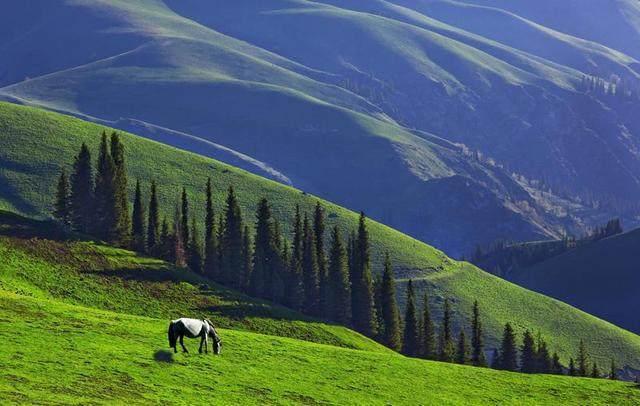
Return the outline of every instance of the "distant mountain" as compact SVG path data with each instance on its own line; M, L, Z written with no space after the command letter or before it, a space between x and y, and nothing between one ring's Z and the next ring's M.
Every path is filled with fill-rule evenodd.
M167 0L54 2L39 0L9 4L0 17L0 97L18 103L33 104L126 129L143 129L142 135L235 164L324 197L352 209L364 210L372 217L457 256L471 251L472 247L499 239L525 240L560 236L562 229L579 230L627 207L633 215L635 200L640 199L640 120L635 113L640 102L583 91L580 85L585 74L621 78L633 89L639 80L637 59L613 42L584 37L538 18L535 6L520 10L481 7L468 2L351 0L341 1L246 0L242 1Z
M527 268L515 270L510 274L509 279L520 285L556 298L636 333L640 333L640 297L637 290L640 285L640 272L638 271L640 239L640 228L632 231L593 243L584 245Z

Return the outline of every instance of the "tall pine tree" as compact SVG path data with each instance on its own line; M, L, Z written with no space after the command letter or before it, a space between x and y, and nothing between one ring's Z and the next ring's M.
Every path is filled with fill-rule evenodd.
M308 218L305 213L303 224L303 245L302 264L305 299L305 312L312 315L318 315L319 311L319 297L320 293L319 286L319 278L317 260L316 246L314 233Z
M585 377L588 375L588 363L589 365L588 356L584 340L581 339L579 345L578 353L577 358L577 372L578 376Z
M482 323L480 319L480 313L478 301L476 299L473 306L472 323L472 335L471 339L472 347L471 361L474 366L485 367L488 365L484 351L484 343Z
M351 280L352 286L352 302L353 324L356 330L370 337L376 336L376 319L373 298L374 293L370 265L370 246L369 235L366 224L366 216L361 212L357 234L353 243L352 254Z
M158 255L158 247L160 244L160 238L161 230L159 212L159 204L157 194L157 186L154 179L151 183L150 195L148 211L147 230L147 247L149 252L155 255Z
M100 238L113 243L117 243L115 185L114 181L115 173L115 166L109 150L106 133L103 132L101 141L96 169L95 182L96 222L95 220L96 235Z
M303 237L302 220L299 206L296 205L294 221L293 239L291 257L289 261L289 267L286 288L286 305L297 310L302 310L304 305L304 287L302 273L302 259Z
M205 230L204 257L204 274L213 279L216 279L218 272L218 244L216 228L216 219L213 205L212 186L211 178L208 178L206 186Z
M382 336L382 343L386 346L396 351L402 350L401 325L400 314L397 303L396 296L396 287L390 260L388 252L385 256L384 271L382 277L380 288L380 295L379 295L382 325L381 324ZM411 300L408 296L407 312L407 316L415 318L415 303L410 304L409 300L413 301L413 289L411 289ZM413 332L408 332L409 335L413 336ZM413 310L408 309L412 306ZM413 312L413 316L409 315ZM407 334L405 327L405 335Z
M419 355L419 339L418 320L415 302L415 296L412 279L408 281L407 288L407 294L404 324L404 331L402 351L405 355L414 357Z
M250 291L252 295L273 300L273 278L274 268L276 264L278 253L274 235L274 227L271 210L267 199L263 198L259 202L256 214L256 233L254 242L253 259L253 268L250 280Z
M316 246L315 249L316 253L319 283L319 315L328 318L329 297L327 265L327 261L324 244L325 232L325 225L324 210L318 200L315 207L313 223L314 237Z
M111 154L113 161L114 168L113 179L114 220L113 229L113 242L122 247L129 247L131 244L131 232L132 228L129 210L129 202L127 188L128 184L126 167L125 162L125 148L121 141L118 133L113 132L111 136Z
M229 187L224 214L224 225L220 242L221 260L221 281L229 286L233 287L240 288L244 277L243 272L244 267L243 248L243 228L244 228L241 211L233 187Z
M526 373L532 373L536 372L537 362L537 355L535 347L535 343L534 338L532 334L529 330L526 330L523 336L523 344L521 348L521 363L520 368L521 372Z
M72 211L69 181L65 170L63 169L59 177L56 190L56 195L54 203L54 208L53 215L55 219L65 226L70 226L72 221Z
M469 364L469 348L467 343L466 336L463 329L461 329L459 334L455 358L455 362L459 364Z
M184 241L183 232L184 228L182 222L182 215L179 206L176 206L174 217L173 233L170 241L172 245L172 257L176 266L181 267L185 267L187 264L186 250L184 245Z
M92 170L91 155L87 145L83 143L78 155L75 158L71 180L71 202L72 224L73 228L82 233L89 233L94 230L95 219L94 214L95 209L93 173Z
M138 180L136 184L132 217L132 229L131 233L132 237L132 247L135 251L142 252L146 252L145 227L145 212L142 200L142 195L140 183Z
M439 339L439 359L444 362L451 362L454 360L455 350L455 346L453 342L451 312L449 299L447 298L444 303L443 312L443 319Z
M504 329L500 353L500 369L511 371L517 371L518 367L517 355L516 338L515 333L510 323L506 323Z
M349 279L348 261L346 251L340 233L339 229L336 225L333 230L331 237L331 241L329 263L328 273L329 285L329 292L328 311L330 320L347 326L351 321L351 291Z
M421 356L426 359L437 359L436 348L436 337L435 326L431 314L427 293L425 292L423 300L423 307L421 323Z

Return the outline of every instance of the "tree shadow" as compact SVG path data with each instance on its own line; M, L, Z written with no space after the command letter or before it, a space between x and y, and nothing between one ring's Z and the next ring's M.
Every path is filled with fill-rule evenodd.
M157 350L153 355L154 360L157 362L169 363L173 363L174 361L173 354L174 353L166 350Z
M60 241L80 240L79 236L73 234L59 226L56 222L50 221L30 219L10 212L0 210L0 236L5 236L23 239L39 238L44 239L48 239Z

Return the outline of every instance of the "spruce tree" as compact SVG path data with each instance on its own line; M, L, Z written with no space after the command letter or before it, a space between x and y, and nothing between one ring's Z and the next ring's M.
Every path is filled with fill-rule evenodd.
M407 287L407 293L404 326L404 331L402 349L403 353L408 356L415 357L419 355L419 337L418 320L415 302L415 295L412 280L409 280Z
M96 220L94 214L95 209L94 204L94 186L90 151L85 143L83 143L78 154L75 158L71 180L71 192L70 197L71 201L72 227L79 232L87 234L94 230L93 226Z
M170 229L168 221L165 216L162 222L158 243L156 244L155 253L159 258L163 259L168 262L175 262L175 259L173 255L173 250L172 233Z
M324 210L318 200L315 205L313 224L314 239L316 245L315 249L316 253L319 283L319 314L328 318L329 296L327 266L327 259L324 246L325 230L325 225Z
M500 353L500 369L511 371L517 371L518 367L517 357L516 338L514 331L510 323L506 323L503 334Z
M220 241L221 261L221 281L229 286L239 288L242 283L244 276L242 271L244 262L242 246L243 246L243 232L244 226L241 211L233 187L229 187L224 214L224 223L222 237Z
M181 235L183 240L182 242L184 247L188 247L191 241L189 228L190 224L189 215L189 205L188 196L185 188L183 186L181 197L181 222L182 226Z
M157 186L154 179L151 183L150 195L148 211L147 228L147 248L150 253L160 256L158 253L158 247L161 242L160 238L161 230L159 212L159 205L157 195Z
M617 380L617 369L615 363L615 362L612 358L611 360L610 371L608 377L611 380Z
M536 373L542 373L547 374L552 373L553 369L553 361L549 353L546 342L544 341L539 332L537 340L537 350Z
M54 208L53 215L55 219L65 226L70 226L72 221L72 213L69 181L65 170L63 169L59 177L57 185L55 201L54 202Z
M302 263L305 299L305 312L312 315L317 315L319 310L319 280L317 260L316 245L313 231L308 218L305 213L303 225L303 255Z
M187 250L188 256L188 265L190 269L194 272L199 274L203 274L203 267L202 248L201 244L198 230L196 224L195 218L192 218L192 224L191 228L189 245Z
M376 319L373 298L373 286L370 265L370 244L365 215L361 212L357 234L353 243L352 254L351 280L352 286L352 302L353 324L356 330L370 337L375 337L376 333L376 327L375 323Z
M294 309L298 310L302 310L304 305L304 288L302 274L302 258L303 236L302 222L299 205L296 205L294 220L293 240L290 260L286 287L285 304Z
M580 341L577 358L577 372L578 376L585 377L588 375L588 356L584 342L585 341L581 339Z
M476 299L473 306L472 323L472 335L471 339L472 347L471 361L474 366L485 367L488 365L484 351L484 343L482 323L480 319L480 313L478 301Z
M521 372L526 373L532 373L536 372L537 360L537 356L535 348L535 343L534 338L532 334L529 330L526 330L523 336L523 344L521 348Z
M111 136L111 154L114 166L113 180L114 206L113 242L122 247L129 247L131 244L131 232L132 228L129 210L129 202L127 188L128 182L125 161L125 148L121 141L118 133L113 132Z
M208 178L206 186L205 230L204 261L204 274L213 279L216 279L218 272L218 243L216 227L216 219L213 205L212 186L211 178Z
M274 218L273 225L274 232L273 237L273 242L274 250L273 254L274 258L274 263L272 266L272 278L270 282L271 292L272 290L271 298L274 302L285 304L285 298L287 278L288 254L282 233L281 227L279 221Z
M456 351L455 362L459 364L469 364L469 350L465 334L463 329L461 329L459 335Z
M331 237L331 241L329 265L328 273L329 285L329 314L331 320L344 325L348 325L351 321L351 291L349 279L348 261L346 251L340 233L339 229L336 225L333 230ZM398 328L398 341L399 339L399 326Z
M183 232L184 228L182 222L182 217L180 208L177 205L174 216L173 235L171 236L172 250L172 257L176 266L180 267L184 267L187 265L186 260L186 249L185 251Z
M555 352L553 353L551 364L551 371L550 373L558 375L562 375L563 373L563 368L560 362L560 360L559 355Z
M95 181L96 221L95 220L96 235L100 238L113 243L117 243L116 217L115 184L114 180L115 172L115 165L111 156L108 146L106 133L103 132L101 141L96 169Z
M138 252L146 252L145 229L145 215L140 184L137 180L136 185L132 218L132 229L131 233L132 237L132 249Z
M578 376L578 373L575 366L574 359L572 358L570 358L568 370L568 375L571 376Z
M381 313L380 316L383 328L381 328L382 336L382 343L386 346L396 351L402 350L401 325L400 314L397 303L396 296L396 287L390 260L389 254L386 252L382 278L380 282L379 297L380 304L379 308ZM409 323L417 327L417 319L415 313L415 307L413 295L413 289L410 282L408 289L407 304L407 311L405 317ZM415 337L417 340L418 332L409 331L405 328L404 334L409 336L410 341ZM413 343L409 342L409 347L405 344L405 350L409 350ZM405 337L405 343L408 341ZM414 356L418 354L409 354Z
M501 369L501 363L499 350L497 348L493 350L493 352L491 362L491 368L494 369Z
M600 372L596 362L594 361L592 366L591 377L594 378L600 378Z
M455 347L452 334L452 325L450 303L448 298L446 298L444 303L443 312L443 319L439 339L439 359L444 362L453 362L455 354Z
M422 330L421 335L421 354L424 359L436 359L436 349L435 326L431 316L430 308L427 293L425 292L423 300L423 307L421 325Z
M250 280L250 291L254 296L261 297L273 300L273 287L274 269L277 260L278 252L274 235L274 227L271 210L267 199L263 198L259 203L256 214L256 233L254 242L253 259L253 268Z

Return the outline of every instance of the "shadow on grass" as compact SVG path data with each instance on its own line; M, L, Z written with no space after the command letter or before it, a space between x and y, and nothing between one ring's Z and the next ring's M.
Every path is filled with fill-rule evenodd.
M165 350L159 350L154 353L153 357L155 361L159 362L168 363L172 363L174 362L173 353L169 351Z

